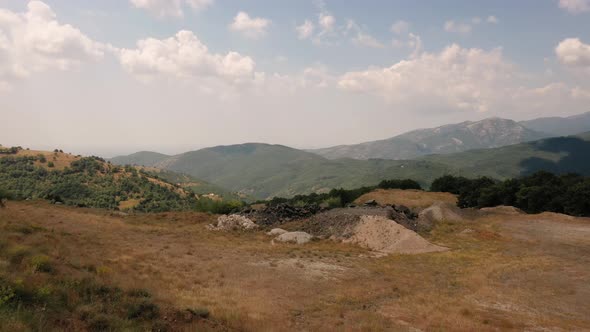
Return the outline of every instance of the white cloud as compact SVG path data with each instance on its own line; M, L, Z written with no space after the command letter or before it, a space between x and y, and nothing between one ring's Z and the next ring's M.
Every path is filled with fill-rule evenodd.
M184 6L188 6L194 10L197 11L201 10L209 6L213 3L213 0L130 0L131 4L136 7L148 11L153 15L160 18L169 17L183 17L184 13Z
M325 13L321 13L319 16L318 22L323 31L329 32L334 30L334 26L336 21L334 16Z
M576 38L569 38L560 42L555 49L556 54L560 62L565 65L574 68L585 68L590 70L590 45L583 43L580 39Z
M36 72L40 72L51 69L66 70L85 62L99 59L103 57L105 52L109 47L92 40L70 24L60 24L56 19L56 15L50 7L41 1L30 1L27 5L27 11L23 13L17 13L0 8L0 86L5 89L9 87L11 82L16 79L26 78Z
M590 0L559 0L559 7L571 13L576 14L577 14L590 11Z
M414 108L441 108L461 110L488 111L495 106L496 98L501 95L505 85L512 77L512 68L503 58L501 50L497 49L488 52L480 49L464 49L455 44L436 54L424 53L412 59L401 61L388 68L371 68L365 71L346 73L340 77L338 85L345 90L374 94L382 97L388 102Z
M267 34L267 28L271 25L271 21L269 19L261 18L252 18L245 12L239 12L234 18L233 22L230 24L229 28L233 31L241 33L245 36L249 38L257 39Z
M305 22L301 25L296 27L296 31L298 36L298 38L302 40L307 39L313 35L315 28L314 24L310 21L309 20L305 20Z
M499 21L496 16L490 15L486 20L488 23L493 24L497 24Z
M353 44L364 47L377 48L382 48L385 46L374 37L368 33L364 31L364 29L359 26L355 21L349 19L345 30L345 34L352 34L351 40Z
M408 32L409 28L409 23L403 20L399 20L392 24L391 29L392 32L398 35L400 35Z
M223 81L230 84L237 84L254 81L255 77L254 69L256 64L253 59L247 56L243 56L236 52L229 52L225 55L211 53L205 45L190 31L183 30L178 32L175 36L165 39L159 39L149 38L138 41L136 49L121 49L119 56L120 62L124 69L143 81L149 81L159 76L194 79L213 79Z
M449 32L462 34L466 34L470 33L472 29L471 25L464 23L456 22L452 20L449 20L445 22L444 27L445 31Z
M562 82L555 82L536 87L527 86L530 76L519 72L518 68L505 59L501 49L485 50L475 48L467 49L454 44L437 53L421 53L415 57L400 61L389 67L373 67L366 70L345 73L337 79L337 84L342 90L377 96L381 98L393 108L415 111L443 113L457 111L490 112L497 114L504 112L536 112L541 111L547 114L564 107L579 110L583 110L590 96L590 89L578 86L571 87Z

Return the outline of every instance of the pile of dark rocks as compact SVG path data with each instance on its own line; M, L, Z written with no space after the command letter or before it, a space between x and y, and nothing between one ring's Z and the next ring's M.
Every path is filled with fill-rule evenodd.
M259 209L249 208L242 210L239 214L247 217L254 221L257 224L261 226L272 226L295 220L307 218L325 210L317 204L311 204L303 206L295 206L285 203L281 203L274 205L269 205Z

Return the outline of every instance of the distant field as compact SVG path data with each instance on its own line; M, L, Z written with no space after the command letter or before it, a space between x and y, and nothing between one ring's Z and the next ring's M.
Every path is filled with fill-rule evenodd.
M550 214L528 215L493 213L462 222L441 222L428 237L431 242L451 248L448 252L428 254L374 257L364 249L327 240L318 241L302 246L284 244L272 245L269 238L261 232L249 233L210 232L204 226L214 221L216 216L197 213L167 213L124 216L103 211L58 206L32 201L28 202L8 202L6 209L0 209L0 239L8 251L16 245L32 248L47 248L46 254L55 265L57 276L66 271L73 276L83 276L88 266L95 267L92 277L125 290L136 288L146 289L153 295L150 301L159 305L162 311L160 323L178 324L162 319L176 308L205 308L211 312L207 325L192 323L192 329L259 331L294 330L339 330L372 331L420 329L424 331L441 330L486 331L511 330L590 330L587 302L590 293L590 220ZM12 270L3 255L0 275L32 282L43 279L43 274L28 274L27 270ZM83 325L79 310L101 310L91 306L60 313L67 323ZM48 316L39 310L34 321L49 324L58 316ZM25 326L30 320L16 315L10 326ZM146 324L150 321L123 320L121 324ZM6 324L7 315L0 316Z
M358 204L362 204L367 201L374 200L381 205L393 204L394 205L403 205L410 208L424 208L430 206L435 202L440 201L456 205L457 199L455 195L449 193L429 192L414 190L408 190L390 189L386 190L382 189L378 189L374 191L361 196L355 202Z

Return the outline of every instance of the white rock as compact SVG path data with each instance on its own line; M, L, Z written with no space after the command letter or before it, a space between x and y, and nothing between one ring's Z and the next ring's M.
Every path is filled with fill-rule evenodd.
M313 236L305 232L298 231L296 232L287 232L282 234L278 236L275 240L281 242L286 242L300 244L304 244L310 242L313 237Z
M254 229L258 227L253 221L243 216L235 214L230 215L223 215L219 217L218 216L216 230L249 230Z
M285 233L287 233L287 231L283 229L279 228L275 228L266 233L268 234L267 235L273 236L277 236L281 235Z

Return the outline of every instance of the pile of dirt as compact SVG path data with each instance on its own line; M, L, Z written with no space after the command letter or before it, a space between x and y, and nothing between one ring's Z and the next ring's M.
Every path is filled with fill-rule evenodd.
M258 228L258 225L251 220L243 216L235 214L230 215L223 215L218 217L217 221L217 225L208 225L208 229L213 230L221 230L225 231L240 230L250 230Z
M351 236L354 228L363 216L379 216L387 219L391 219L407 221L405 215L399 213L391 207L356 207L354 208L339 208L319 213L313 216L302 225L302 230L320 237L328 238L332 237L339 238L347 238Z
M287 222L300 219L307 218L319 212L323 211L323 208L316 204L310 204L305 206L299 207L284 203L270 206L265 206L255 209L251 207L240 212L240 215L244 216L252 220L258 225L266 227L277 225Z
M443 202L437 202L429 207L423 210L419 214L419 219L427 219L435 222L442 221L460 221L464 219L461 215L461 210L455 205L449 203Z
M359 221L351 231L351 236L343 241L347 243L353 243L374 251L387 254L391 253L412 254L446 251L448 248L435 245L429 242L416 233L390 219L380 216L362 216Z

